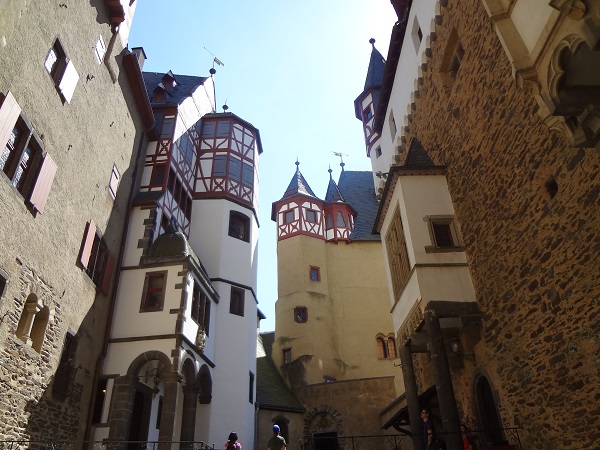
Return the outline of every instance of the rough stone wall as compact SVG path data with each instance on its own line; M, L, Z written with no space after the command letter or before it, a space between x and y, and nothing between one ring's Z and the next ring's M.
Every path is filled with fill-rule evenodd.
M31 2L0 2L0 27L6 38L0 47L0 92L13 94L43 147L56 163L57 170L44 213L33 214L2 171L0 178L0 269L7 277L7 286L0 304L0 439L54 439L83 440L85 433L90 405L94 392L94 376L103 345L110 307L110 297L101 293L77 262L86 224L93 219L112 254L118 259L137 149L142 127L125 75L120 66L122 48L118 38L111 33L107 10L103 1L77 2L58 2L44 0L35 2L35 7L24 7ZM43 63L57 36L80 75L71 103L64 103ZM17 338L16 332L26 299L33 292L51 312L40 353ZM67 332L74 333L79 343L74 362L75 378L67 397L60 398L53 395L52 386ZM115 201L107 190L114 163L122 176ZM109 50L104 63L98 64L93 49L100 34Z
M598 149L571 148L564 136L550 131L538 118L536 104L532 96L516 87L509 62L480 0L450 0L447 7L441 9L441 19L431 46L431 53L407 128L407 142L416 135L437 164L447 164L447 178L468 256L471 273L483 314L482 340L474 346L474 358L465 360L465 368L454 371L454 385L461 414L466 421L473 423L473 381L477 373L486 373L497 397L504 427L518 426L524 449L595 448L600 438L600 356L600 284L597 277L600 264L600 161ZM465 53L454 87L448 92L439 70L448 38L455 28ZM552 176L559 190L553 197L545 185Z
M381 426L379 414L390 402L395 396L394 377L382 377L317 384L296 389L295 393L306 409L305 422L305 430L309 429L309 436L312 432L337 431L339 436L373 435L381 433ZM337 418L336 423L341 424L341 428L329 430L319 430L314 428L319 425L315 423L307 423L307 418L310 419L312 409L326 407L335 413L330 415Z

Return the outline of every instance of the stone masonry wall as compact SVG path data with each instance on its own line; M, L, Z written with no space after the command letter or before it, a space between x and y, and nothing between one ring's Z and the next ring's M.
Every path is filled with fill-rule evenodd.
M534 97L516 87L510 64L480 0L449 0L441 15L431 47L431 57L425 68L412 115L406 129L406 142L416 135L436 164L447 164L449 187L460 226L479 303L483 312L482 339L474 347L474 358L465 359L465 368L454 371L454 385L462 418L474 425L473 382L477 374L486 373L497 397L503 425L521 427L520 436L525 449L595 448L600 440L600 283L598 278L600 263L600 154L598 149L570 147L565 137L550 131L539 119ZM448 90L440 73L441 62L452 30L456 31L465 52L454 86ZM545 186L552 176L559 189L554 196Z

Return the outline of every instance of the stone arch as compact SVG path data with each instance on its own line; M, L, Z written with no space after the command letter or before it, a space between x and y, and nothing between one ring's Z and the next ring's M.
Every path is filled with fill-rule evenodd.
M192 384L196 385L197 383L196 364L196 360L190 355L186 353L182 361L181 366L180 372L182 375L186 385L192 385Z
M344 430L343 417L338 411L331 407L326 405L320 405L307 412L304 421L304 437L311 438L316 433L322 433L335 431L339 436L343 436ZM340 441L340 449L343 449L343 443Z
M141 354L133 360L129 367L127 371L127 376L137 376L140 369L148 362L158 360L162 365L161 374L171 372L172 368L172 364L170 358L162 352L155 350L151 350L153 351L148 351Z
M499 410L499 399L497 393L493 388L488 376L484 371L480 370L474 374L472 387L473 397L473 409L475 413L478 426L479 429L484 430L484 438L486 442L493 445L497 445L505 442L505 438L502 429L502 422Z

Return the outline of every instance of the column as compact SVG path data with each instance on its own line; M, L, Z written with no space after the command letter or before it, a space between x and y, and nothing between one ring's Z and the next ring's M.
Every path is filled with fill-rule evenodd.
M443 436L448 450L463 450L463 445L460 430L460 424L456 402L452 384L451 375L445 350L445 346L438 317L436 317L434 310L425 310L424 315L425 327L427 331L429 350L435 378L437 395L440 408L444 435Z
M181 379L180 375L176 372L172 372L162 376L162 378L164 389L164 395L159 434L159 450L171 450L171 441L173 441L175 420L176 416L177 400L178 392L180 387Z
M193 448L192 442L195 440L195 434L196 408L198 401L198 394L199 390L197 385L187 385L183 387L183 407L181 428L180 441L185 442L189 440L190 444L181 444L181 448Z
M125 375L117 378L114 382L109 416L110 419L109 441L126 441L128 438L135 395L135 389L134 384L137 380L135 376L131 375ZM126 444L119 445L111 443L110 448L117 450L122 448L126 448Z
M425 450L425 445L424 441L422 420L420 416L421 407L420 407L412 357L410 349L405 345L400 348L400 353L401 365L405 389L405 394L407 401L407 406L409 415L410 429L412 436L414 450Z

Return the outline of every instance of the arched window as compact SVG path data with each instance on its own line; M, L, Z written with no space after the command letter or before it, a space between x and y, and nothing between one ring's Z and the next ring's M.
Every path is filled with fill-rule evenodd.
M497 406L491 386L487 378L483 374L476 379L474 388L475 392L476 405L478 414L479 428L483 431L486 444L495 445L507 444L502 430L502 426Z
M35 294L30 294L26 300L17 328L16 333L17 337L30 346L39 353L43 344L45 333L49 318L49 308L38 303L38 300Z
M387 342L388 357L391 358L396 358L397 356L395 341L393 337L388 337Z
M378 357L381 359L385 359L388 358L388 349L385 341L383 337L378 337L376 340L378 353Z
M229 228L229 236L242 240L249 243L250 237L250 218L244 214L236 211L230 211Z

